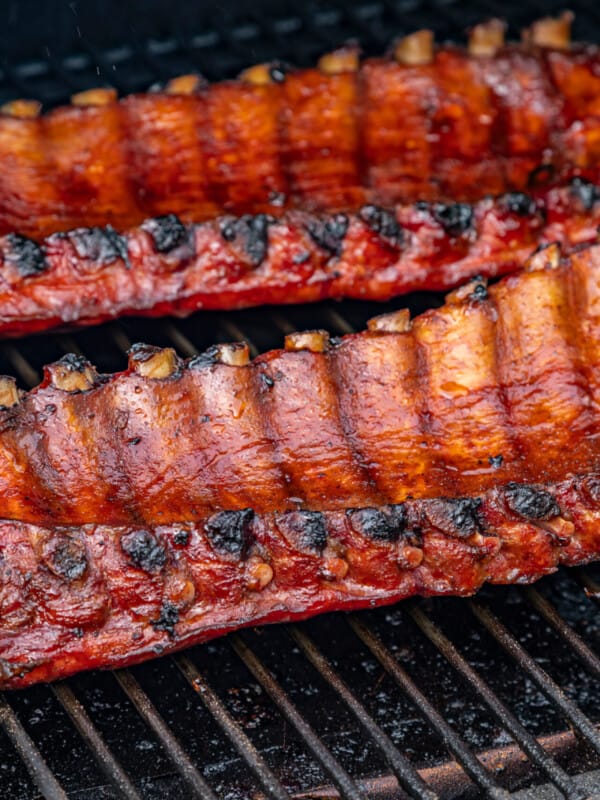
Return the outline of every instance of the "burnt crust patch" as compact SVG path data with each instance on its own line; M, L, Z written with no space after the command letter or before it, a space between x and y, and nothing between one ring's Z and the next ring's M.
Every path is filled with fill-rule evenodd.
M8 252L5 253L5 260L14 266L22 277L29 277L38 275L46 270L48 265L44 251L40 245L32 239L17 233L10 233L5 238L9 246Z
M531 485L521 484L511 482L505 486L504 493L508 507L515 513L523 518L535 520L547 520L560 515L561 511L553 495L545 490Z
M88 567L88 563L84 544L77 539L67 536L61 536L58 541L54 541L50 546L44 548L43 560L45 564L52 573L66 581L71 582L83 577Z
M252 543L251 524L255 515L253 509L243 509L218 512L208 519L205 525L205 531L214 549L222 553L227 553L240 558L244 557Z
M188 363L188 367L194 369L215 365L219 360L219 355L220 351L218 345L212 345L203 352L191 358Z
M348 511L347 515L353 529L362 535L375 541L386 542L393 542L398 540L406 527L407 518L405 509L401 504L386 509L382 509L370 507Z
M454 236L458 236L470 229L473 223L473 209L471 205L466 203L434 203L431 209L433 216L449 235Z
M346 214L339 213L323 219L319 218L313 218L306 225L306 229L314 242L321 248L327 251L333 256L339 257L342 253L343 247L343 240L347 232L349 224L349 220Z
M425 502L425 512L429 523L439 530L450 536L461 538L467 538L480 531L480 520L478 511L482 503L482 498L463 497L465 498L441 498Z
M322 552L327 543L328 535L325 516L322 512L306 510L299 510L285 513L279 516L277 522L285 532L289 532L299 544L299 546L315 552Z
M531 216L536 213L537 207L534 199L529 195L523 192L510 192L501 196L500 200L505 207L512 213L522 216Z
M402 244L404 236L403 230L393 212L376 205L369 204L362 207L359 212L359 217L372 231L376 233L390 244L396 246Z
M175 626L179 620L179 612L176 606L171 601L165 601L162 605L158 619L150 621L154 630L166 632L172 639L175 635Z
M258 266L264 261L268 252L268 228L277 222L275 217L263 214L247 215L237 218L232 217L221 220L220 225L221 234L226 241L239 243L253 265Z
M122 260L129 266L127 244L126 239L122 236L111 226L107 225L106 227L99 227L81 228L70 231L68 236L76 252L79 257L89 259L102 266L110 264L118 260Z
M167 559L167 555L164 547L153 533L145 530L138 530L125 534L121 538L121 547L123 551L128 557L131 563L145 571L151 573L157 573L161 571L166 563Z
M147 232L152 238L155 250L160 253L167 253L186 243L188 238L188 231L177 215L171 213L146 220L142 223L141 228Z
M579 199L586 211L591 211L598 200L600 200L600 188L591 182L579 177L574 177L570 183L570 190L572 194Z

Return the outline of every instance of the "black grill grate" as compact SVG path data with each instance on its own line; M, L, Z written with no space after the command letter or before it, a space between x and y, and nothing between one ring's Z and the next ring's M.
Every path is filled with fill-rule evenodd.
M328 615L301 625L253 630L130 670L82 675L63 683L0 696L0 793L11 800L55 799L108 800L115 798L332 800L337 797L388 800L403 798L549 797L592 798L600 786L600 629L597 621L600 569L559 572L534 589L486 588L474 602L452 599L413 602L351 616ZM458 38L467 25L496 13L509 17L514 32L537 16L561 9L562 2L508 3L409 0L353 3L219 2L217 7L195 2L66 3L14 2L0 36L0 102L18 96L38 97L48 106L67 100L70 92L109 82L125 93L194 69L211 78L231 77L249 64L278 57L302 65L349 38L359 38L367 53L384 51L391 37L427 24L442 38ZM174 346L186 357L216 341L249 339L253 354L280 345L282 334L302 327L323 327L338 335L363 326L382 306L351 302L222 314L203 313L186 320L125 320L92 330L27 339L0 345L0 372L14 372L26 388L38 382L42 365L70 351L82 352L104 372L122 369L125 351L134 340ZM600 12L592 2L580 5L574 35L600 41ZM387 306L409 306L414 314L441 301L434 295L418 294Z

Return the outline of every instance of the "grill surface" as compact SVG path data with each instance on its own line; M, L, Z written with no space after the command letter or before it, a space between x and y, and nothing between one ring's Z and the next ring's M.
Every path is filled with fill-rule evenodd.
M451 599L413 602L352 616L328 615L302 625L253 630L130 670L82 675L63 683L0 697L0 792L12 800L145 798L308 799L477 798L594 798L600 785L600 628L597 621L600 569L592 567L553 575L534 588L486 588L474 601ZM537 16L561 9L561 3L478 3L401 1L344 3L260 3L222 2L206 10L200 2L104 4L13 3L1 35L0 102L19 96L35 96L48 105L66 101L72 91L109 82L124 92L141 89L156 81L196 69L212 79L232 76L251 63L280 57L302 66L351 37L359 38L366 52L383 52L391 37L427 24L442 38L458 38L469 23L499 13L509 18L514 32ZM349 302L221 314L203 312L183 321L126 320L82 332L26 339L0 346L0 372L16 374L25 388L39 382L41 366L69 351L83 352L104 372L124 367L124 352L134 340L175 347L186 357L216 341L249 340L254 353L280 345L283 334L302 327L323 327L338 335L363 326L382 306ZM593 3L576 5L575 37L600 40L600 12ZM386 306L409 306L414 315L442 300L434 295L418 294Z

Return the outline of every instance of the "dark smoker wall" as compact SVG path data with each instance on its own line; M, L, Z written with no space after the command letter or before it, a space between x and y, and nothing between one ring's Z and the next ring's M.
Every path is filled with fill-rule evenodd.
M2 23L0 27L0 66L10 67L19 62L51 57L60 68L60 60L67 55L117 48L109 70L119 73L119 44L132 41L139 45L141 59L146 56L148 38L154 41L156 55L164 56L165 42L192 51L196 64L211 77L234 76L237 69L258 59L280 57L301 65L307 64L326 49L358 35L366 52L380 52L394 36L425 25L434 28L440 38L457 37L469 23L493 16L503 16L510 21L513 33L533 18L561 10L567 6L578 13L573 33L576 38L585 38L590 25L600 20L600 5L569 0L547 0L543 2L438 0L423 2L415 0L322 0L315 2L280 0L0 0ZM268 21L268 42L256 43L266 17ZM113 82L101 64L97 83ZM215 66L214 53L221 55Z

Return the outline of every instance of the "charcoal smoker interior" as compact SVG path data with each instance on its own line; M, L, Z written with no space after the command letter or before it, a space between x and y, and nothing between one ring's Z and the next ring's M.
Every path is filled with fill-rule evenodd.
M598 613L600 570L592 568L560 572L531 588L487 588L474 601L453 599L417 602L351 616L329 615L301 625L253 630L127 671L84 674L63 683L0 696L0 796L11 800L144 798L248 800L252 798L478 798L588 798L600 793L600 673ZM508 18L513 33L533 19L563 8L555 2L389 2L328 3L154 2L122 3L16 2L9 2L0 35L0 102L22 96L40 98L47 106L66 101L72 92L109 82L125 93L185 72L198 71L212 79L231 77L253 63L278 58L304 66L349 38L359 38L367 54L383 52L393 36L428 25L440 39L460 39L468 24L497 14ZM0 372L16 374L24 388L38 383L41 366L69 351L83 352L104 372L124 367L125 351L134 340L175 347L186 357L216 341L248 340L255 352L280 345L284 333L303 327L324 327L336 335L359 327L382 306L347 302L222 314L200 313L184 321L125 320L88 331L26 339L0 346ZM593 1L570 5L577 13L573 36L600 42L600 9ZM442 300L422 293L388 306L408 305L414 314Z

